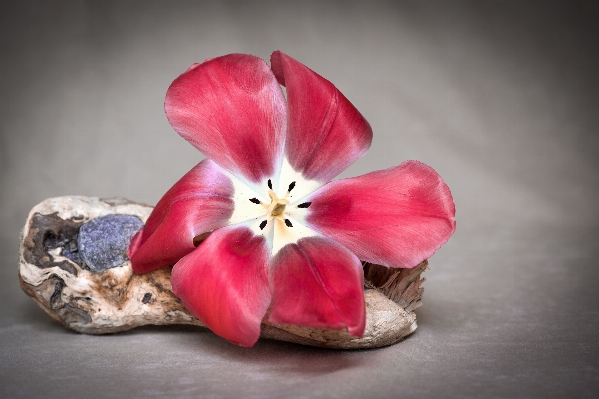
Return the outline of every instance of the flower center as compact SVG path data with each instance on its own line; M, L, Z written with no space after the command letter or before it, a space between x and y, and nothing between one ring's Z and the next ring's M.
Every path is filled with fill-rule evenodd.
M266 204L255 198L248 199L251 203L260 204L267 210L266 217L268 218L260 223L260 229L263 230L269 221L275 218L284 222L287 227L293 227L293 226L290 220L285 218L284 215L286 207L290 202L287 198L295 186L296 182L292 182L289 186L284 198L279 198L272 188L272 181L269 179L267 184L269 189L268 194L272 203ZM312 202L306 202L296 206L299 208L308 208Z

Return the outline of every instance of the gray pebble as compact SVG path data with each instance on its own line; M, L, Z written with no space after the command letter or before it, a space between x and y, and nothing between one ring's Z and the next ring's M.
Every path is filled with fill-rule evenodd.
M99 273L107 269L115 267L124 263L128 258L126 253L131 239L135 234L143 225L142 221L137 217L129 215L107 215L92 220L82 225L79 232L78 243L79 254L91 271Z

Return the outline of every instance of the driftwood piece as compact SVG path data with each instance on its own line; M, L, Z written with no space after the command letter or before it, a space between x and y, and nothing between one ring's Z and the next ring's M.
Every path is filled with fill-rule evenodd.
M23 229L21 238L19 275L21 288L30 296L52 317L67 327L81 333L94 334L113 333L144 325L188 324L205 327L202 322L188 312L171 290L169 267L142 275L133 274L128 258L121 263L113 256L91 267L85 262L96 262L88 253L84 254L81 247L90 240L81 239L83 224L113 215L127 215L145 222L153 208L120 198L106 199L72 196L47 199L33 208ZM381 347L398 342L417 328L415 310L420 305L423 292L421 274L429 264L425 261L413 269L391 269L365 262L366 329L362 338L351 337L346 330L332 330L273 324L264 318L261 330L261 337L315 346L344 349ZM111 251L125 251L113 246L120 245L115 237L108 237Z

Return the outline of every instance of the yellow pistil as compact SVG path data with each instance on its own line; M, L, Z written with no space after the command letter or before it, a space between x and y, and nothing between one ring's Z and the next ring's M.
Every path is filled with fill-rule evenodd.
M268 194L271 199L271 203L268 209L268 213L267 217L269 221L270 219L277 218L283 220L282 216L285 211L286 206L290 201L284 198L279 198L273 190L269 190Z

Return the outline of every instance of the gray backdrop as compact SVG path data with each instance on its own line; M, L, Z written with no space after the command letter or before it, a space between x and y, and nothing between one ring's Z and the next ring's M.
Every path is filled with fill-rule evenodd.
M290 2L57 2L0 2L0 304L0 397L88 397L259 398L588 397L599 396L599 302L597 261L599 230L599 9L596 2ZM149 328L108 336L86 336L67 331L42 312L18 287L18 234L30 208L47 197L74 194L104 197L119 196L151 204L203 157L171 129L163 113L164 94L171 81L194 62L233 52L251 53L267 59L276 48L286 52L334 82L368 119L375 132L371 150L341 176L346 178L416 158L436 168L453 192L457 209L457 232L433 258L426 274L424 306L417 311L419 328L410 338L394 346L377 350L337 352L263 340L251 349L237 348L204 329Z

